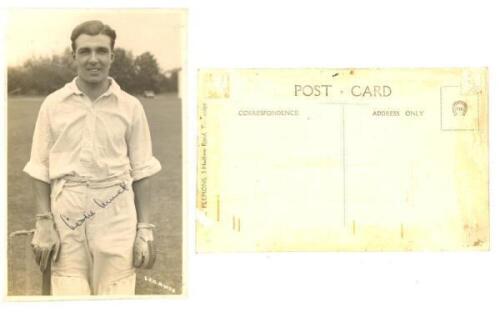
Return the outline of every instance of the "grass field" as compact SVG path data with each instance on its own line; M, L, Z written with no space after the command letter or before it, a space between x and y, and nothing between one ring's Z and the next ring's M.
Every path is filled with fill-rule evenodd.
M160 95L153 99L140 98L148 117L153 143L153 152L162 164L163 170L152 178L152 218L156 224L155 241L158 252L155 267L151 270L139 270L137 275L136 294L172 294L172 290L158 286L154 282L165 284L174 289L177 295L182 291L182 126L181 103L176 94ZM9 97L8 102L8 233L34 228L34 199L31 187L31 178L21 171L29 158L33 131L38 111L43 97ZM8 295L39 295L41 290L41 275L37 268L29 246L31 236L26 235L9 239L8 254Z

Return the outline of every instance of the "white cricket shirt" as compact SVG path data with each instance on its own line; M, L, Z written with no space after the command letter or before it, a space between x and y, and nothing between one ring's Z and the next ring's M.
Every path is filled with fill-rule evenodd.
M86 177L92 180L100 180L122 175L129 172L133 180L138 180L153 175L162 169L159 162L152 154L152 146L149 128L144 109L138 99L123 91L113 79L109 78L111 82L109 89L93 102L82 92L77 88L76 79L48 96L41 105L34 132L30 159L24 168L25 172L34 178L49 183L54 180L67 175Z

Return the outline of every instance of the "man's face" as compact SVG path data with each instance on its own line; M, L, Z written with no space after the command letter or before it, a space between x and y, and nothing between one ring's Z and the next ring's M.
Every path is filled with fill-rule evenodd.
M106 35L100 34L94 36L85 34L81 34L75 41L75 46L74 57L77 67L78 77L85 82L91 84L98 84L107 79L111 65L114 59L114 55L111 48L111 38Z

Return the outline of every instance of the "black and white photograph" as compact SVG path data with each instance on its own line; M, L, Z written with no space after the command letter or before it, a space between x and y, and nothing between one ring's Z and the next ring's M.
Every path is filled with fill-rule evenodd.
M9 12L6 34L7 96L7 163L8 297L43 296L64 297L99 296L128 297L136 295L184 295L183 181L182 126L182 94L186 11L178 9L66 10L18 9Z

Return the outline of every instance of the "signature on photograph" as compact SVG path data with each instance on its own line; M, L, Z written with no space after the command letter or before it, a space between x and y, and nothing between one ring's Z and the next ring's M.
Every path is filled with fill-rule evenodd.
M72 219L63 214L60 214L60 217L65 224L69 229L73 230L82 225L87 219L91 219L96 213L96 211L89 209L83 213L82 217L77 219ZM128 189L126 183L121 183L120 188L114 195L105 201L100 200L95 198L93 200L95 204L101 208L105 208L114 201L117 197Z

